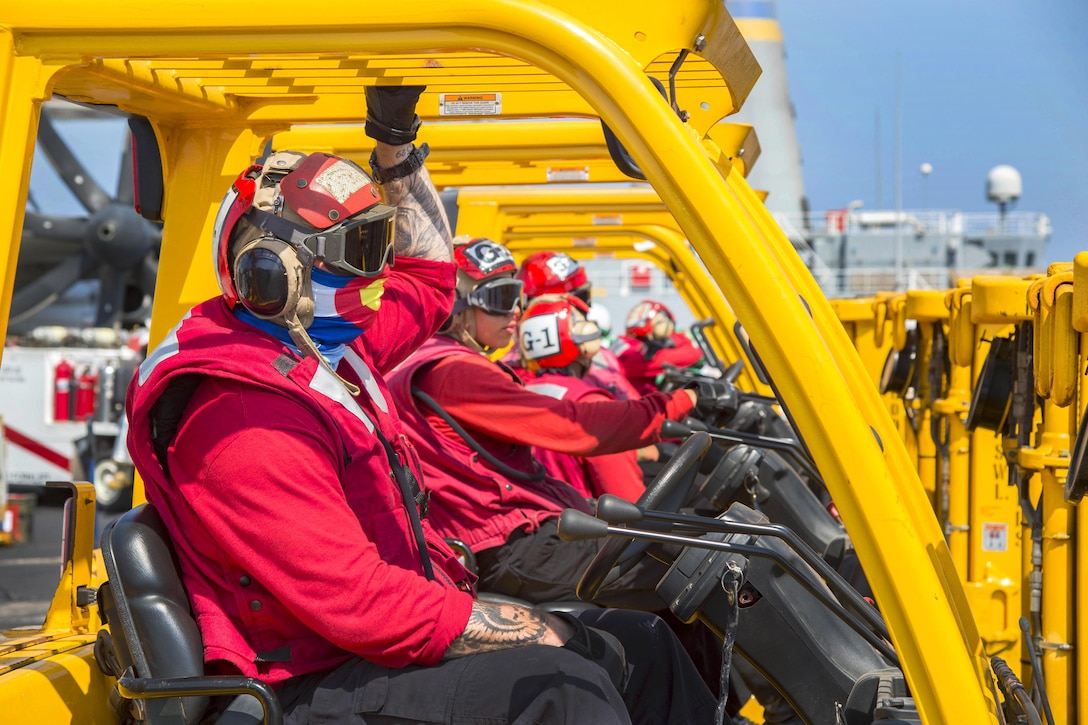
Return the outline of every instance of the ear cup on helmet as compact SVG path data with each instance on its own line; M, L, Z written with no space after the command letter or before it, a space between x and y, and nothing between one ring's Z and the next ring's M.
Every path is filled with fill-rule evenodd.
M599 351L602 345L600 326L594 321L586 319L573 319L571 329L572 337L576 340L585 340L578 345L580 356L588 359L593 358Z
M651 338L658 340L668 340L675 331L675 324L670 316L662 312L658 312L653 320L652 327Z
M234 285L238 293L239 302L259 318L281 322L296 316L303 327L308 327L313 321L313 302L309 268L301 263L295 250L290 244L274 238L262 237L246 243L239 249L233 264Z

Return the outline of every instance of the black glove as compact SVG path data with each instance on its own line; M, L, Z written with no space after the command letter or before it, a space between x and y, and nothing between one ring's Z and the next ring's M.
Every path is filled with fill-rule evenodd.
M587 626L571 613L565 612L551 612L556 616L570 623L575 630L574 635L562 646L596 663L605 669L617 690L622 694L625 689L629 675L624 647L616 637L607 631Z
M712 423L722 417L731 417L738 410L740 402L737 390L732 384L723 380L701 379L686 386L695 392L697 397L695 411L702 420Z
M651 360L659 352L664 349L674 348L676 345L675 341L669 338L663 340L651 339L647 339L643 340L639 350L645 360Z
M367 86L365 90L367 109L365 128L366 135L376 140L392 145L401 145L411 143L415 140L421 121L415 110L419 98L426 86Z

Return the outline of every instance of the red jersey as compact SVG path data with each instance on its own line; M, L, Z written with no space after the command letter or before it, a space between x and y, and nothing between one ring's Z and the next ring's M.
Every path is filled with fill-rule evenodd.
M626 336L621 336L613 346L613 350L616 354L628 379L638 392L643 395L658 390L657 377L664 373L666 363L683 369L694 364L702 357L701 351L683 334L673 333L667 342L652 342Z

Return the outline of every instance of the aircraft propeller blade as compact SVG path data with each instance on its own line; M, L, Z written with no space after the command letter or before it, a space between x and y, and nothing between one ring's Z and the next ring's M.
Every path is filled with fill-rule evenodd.
M32 316L57 300L74 284L84 276L93 268L94 261L88 253L76 256L72 255L13 294L8 325L17 324Z
M99 270L99 281L98 302L95 320L95 326L102 327L112 326L122 313L125 294L127 272L108 265L102 265Z
M58 132L55 117L43 108L39 126L38 149L87 211L85 215L74 217L56 216L28 209L21 237L22 243L10 320L12 324L32 326L49 318L45 308L66 297L76 283L84 280L97 281L97 300L92 311L84 308L83 320L93 313L95 325L140 324L147 320L155 287L162 234L161 226L147 221L135 212L131 136L126 132L115 197L111 197L93 179Z
M43 111L40 115L38 138L41 149L60 177L88 212L93 213L101 209L110 203L110 197L105 193L70 150L57 131L48 113Z
M28 211L25 215L23 230L24 235L30 234L34 237L60 241L72 241L77 248L82 247L83 239L86 233L87 219L38 214Z

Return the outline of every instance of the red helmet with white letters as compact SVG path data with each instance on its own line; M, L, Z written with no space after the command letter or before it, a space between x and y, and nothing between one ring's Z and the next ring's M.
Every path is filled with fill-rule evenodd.
M579 359L590 360L600 348L601 331L596 322L586 319L589 309L583 301L572 295L542 295L529 304L518 323L518 344L520 353L529 370L535 371L541 368L564 368Z
M513 256L507 248L487 238L479 237L454 246L454 260L458 267L455 305L453 309L454 315L470 307L478 307L492 314L512 314L520 303L523 283L513 277L517 268Z
M579 263L567 254L553 251L545 251L532 254L524 260L516 276L524 282L524 294L530 299L546 294L573 294L588 304L591 290L591 286L584 269Z

